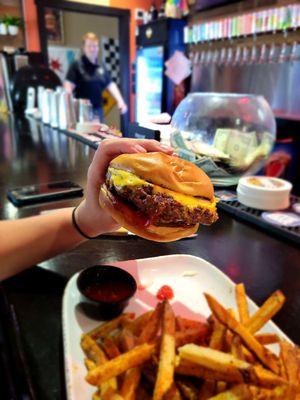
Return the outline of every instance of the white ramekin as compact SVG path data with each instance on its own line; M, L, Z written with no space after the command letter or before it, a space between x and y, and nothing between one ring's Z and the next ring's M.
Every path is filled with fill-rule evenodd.
M237 193L238 201L244 205L250 207L261 210L282 210L288 208L290 204L290 194L292 187L291 183L282 179L263 176L248 176L240 179L237 188Z

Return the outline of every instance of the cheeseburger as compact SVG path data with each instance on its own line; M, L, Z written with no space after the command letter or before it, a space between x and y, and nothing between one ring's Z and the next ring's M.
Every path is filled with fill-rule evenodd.
M193 164L178 157L157 152L153 153L146 153L124 154L117 157L110 162L107 172L105 184L101 186L100 197L100 204L109 211L113 218L121 225L130 231L144 238L160 242L174 241L192 234L196 232L200 224L209 225L217 220L216 202L212 183L209 177L199 168Z

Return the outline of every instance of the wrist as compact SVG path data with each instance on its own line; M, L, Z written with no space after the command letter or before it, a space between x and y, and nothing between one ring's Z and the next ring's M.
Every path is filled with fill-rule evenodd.
M86 200L83 200L75 210L74 213L74 217L77 225L80 231L86 236L90 238L96 237L102 233L103 233L103 230L99 228L99 225L91 213L88 209L86 202Z

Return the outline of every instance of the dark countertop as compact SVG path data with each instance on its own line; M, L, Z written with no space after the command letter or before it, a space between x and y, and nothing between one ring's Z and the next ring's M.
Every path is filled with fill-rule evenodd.
M170 254L192 254L203 258L214 264L236 282L244 282L249 296L260 305L275 289L281 289L287 297L286 305L274 320L298 345L300 340L300 252L296 246L280 240L241 222L235 220L225 213L220 212L220 220L211 227L200 229L198 237L167 244L150 242L133 237L125 238L105 237L89 241L66 253L45 262L40 265L6 281L4 285L10 303L14 306L19 322L24 350L37 399L64 399L63 353L61 341L61 304L63 291L68 278L84 267L98 263L102 263ZM6 188L20 185L66 179L70 179L84 186L87 168L94 151L89 147L47 127L41 127L34 121L15 121L12 126L4 122L0 122L0 174L1 218L10 219L37 214L42 210L78 204L79 199L26 208L19 210L6 200Z

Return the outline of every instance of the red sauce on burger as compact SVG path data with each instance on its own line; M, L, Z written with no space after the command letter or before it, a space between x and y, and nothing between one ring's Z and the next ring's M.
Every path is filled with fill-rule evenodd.
M109 191L109 196L112 203L118 210L122 212L123 215L126 215L126 219L128 220L134 225L141 228L142 227L146 227L150 225L150 221L149 218L140 212L131 208L131 207L127 205L124 201L120 199L115 195L110 192Z

